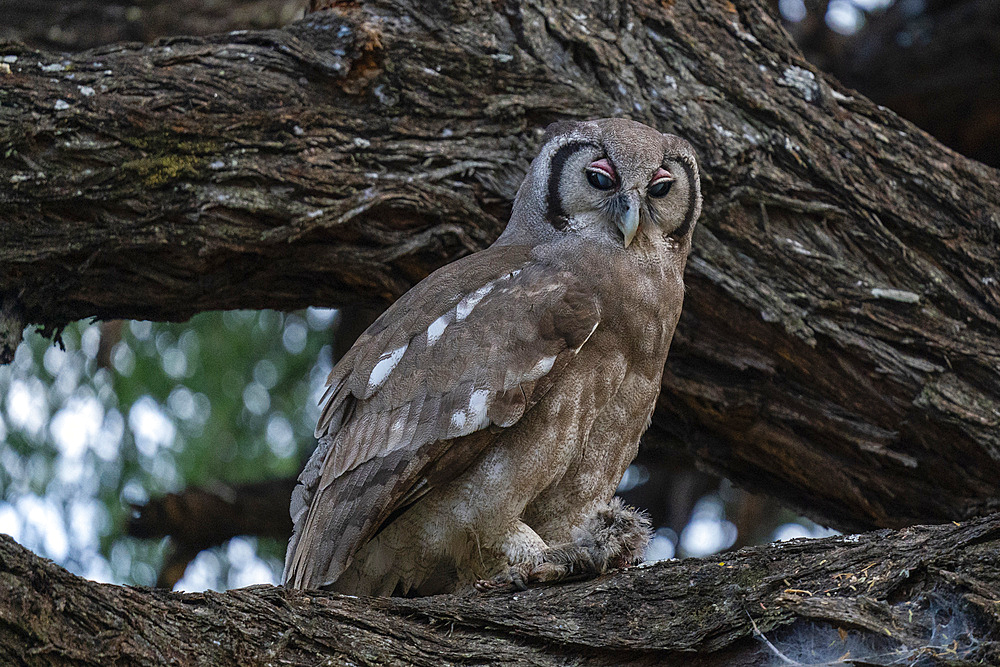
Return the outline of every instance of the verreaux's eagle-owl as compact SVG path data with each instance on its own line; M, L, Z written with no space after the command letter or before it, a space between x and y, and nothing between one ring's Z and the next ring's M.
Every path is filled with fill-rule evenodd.
M498 586L556 580L572 574L592 574L639 558L648 540L648 521L611 498L650 420L683 297L683 273L702 200L695 154L687 141L626 119L553 124L516 197L509 225L493 246L440 268L405 294L373 323L330 373L316 432L320 444L302 472L290 506L295 528L286 555L285 584L296 588L325 587L355 595L433 594L472 585Z

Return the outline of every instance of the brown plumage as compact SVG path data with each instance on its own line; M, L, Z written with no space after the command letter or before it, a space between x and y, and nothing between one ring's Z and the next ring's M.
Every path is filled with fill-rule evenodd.
M286 559L285 583L295 587L323 587L354 594L433 594L470 586L499 587L596 574L639 558L648 538L648 522L634 511L609 501L651 418L667 352L683 301L683 271L701 201L696 157L687 142L628 120L606 119L552 126L517 195L508 228L491 247L443 267L409 291L375 321L331 372L316 433L320 443L301 475L290 506L295 528Z

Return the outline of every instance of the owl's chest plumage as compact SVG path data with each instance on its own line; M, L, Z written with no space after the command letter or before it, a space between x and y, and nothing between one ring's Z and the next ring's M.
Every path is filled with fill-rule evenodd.
M613 291L617 298L602 302L601 324L563 380L565 387L563 395L575 395L583 408L574 415L585 426L574 441L560 440L558 434L547 444L565 457L557 468L562 474L551 488L533 501L530 512L539 516L570 517L564 520L540 521L561 533L569 533L575 513L570 508L599 500L604 503L611 497L625 469L636 455L640 436L647 428L659 393L662 374L676 319L672 304L679 304L684 287L671 271L663 271L653 262L638 270L628 271L629 282L621 281ZM549 423L559 423L559 412L544 401L537 408L548 411ZM627 272L618 270L611 273L619 275Z

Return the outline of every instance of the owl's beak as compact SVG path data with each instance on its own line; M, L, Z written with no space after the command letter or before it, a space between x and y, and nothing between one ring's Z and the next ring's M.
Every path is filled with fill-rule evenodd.
M624 237L624 244L626 248L630 245L636 234L639 224L639 203L631 197L627 201L628 207L620 218L616 222Z

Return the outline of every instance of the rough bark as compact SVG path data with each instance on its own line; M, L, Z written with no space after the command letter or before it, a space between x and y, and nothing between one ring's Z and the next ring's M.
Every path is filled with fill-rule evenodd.
M0 662L6 665L223 665L451 665L751 665L782 664L778 654L802 664L829 664L848 653L843 663L861 665L894 664L949 665L996 664L1000 657L1000 571L995 555L1000 547L1000 514L967 522L755 547L710 559L669 561L612 573L597 580L511 594L368 599L262 586L229 591L191 594L99 584L85 581L23 549L0 534Z
M5 20L0 25L0 41L19 41L36 48L64 51L76 51L116 42L135 41L149 42L158 37L178 35L202 35L239 29L260 29L280 27L302 16L306 2L302 0L131 0L0 0L0 12Z
M691 139L702 160L706 206L687 273L688 294L654 422L709 469L846 530L973 516L1000 505L996 481L1000 472L1000 212L995 171L956 155L900 119L811 69L759 1L602 2L592 11L545 1L425 3L378 0L344 4L281 30L162 41L151 47L123 46L58 57L9 44L1 50L10 71L0 73L0 217L0 288L9 317L55 329L79 317L181 319L206 309L388 303L439 264L483 246L498 234L543 126L555 118L627 115Z

